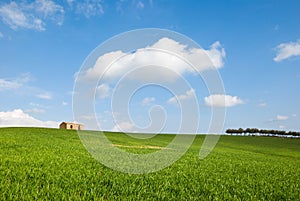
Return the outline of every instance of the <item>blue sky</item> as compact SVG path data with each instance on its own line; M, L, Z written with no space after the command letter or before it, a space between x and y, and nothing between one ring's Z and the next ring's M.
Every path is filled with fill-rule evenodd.
M99 45L115 35L135 29L152 28L168 29L185 35L200 45L207 52L215 50L213 55L218 57L218 69L223 81L227 98L224 105L218 105L216 100L212 103L208 101L216 98L203 89L203 83L191 75L184 75L191 84L191 89L178 88L177 98L189 99L190 94L197 96L201 117L200 124L204 126L198 131L206 132L210 117L210 106L214 106L226 108L226 118L224 128L252 127L291 130L300 131L300 95L299 91L300 81L300 1L142 1L101 1L97 0L71 1L37 0L9 1L3 0L0 4L0 126L39 126L56 127L60 121L73 121L72 99L75 76L89 54ZM159 116L163 116L159 107L163 107L170 121L163 132L177 132L173 126L178 124L178 107L170 104L172 96L169 92L160 88L150 87L137 93L129 107L132 111L131 118L142 127L149 123L148 111L155 105ZM122 118L112 121L112 113L120 115L121 111L116 112L110 109L111 97L114 83L99 83L100 94L97 98L96 110L101 130L116 130L116 123L125 130L134 131L130 119Z

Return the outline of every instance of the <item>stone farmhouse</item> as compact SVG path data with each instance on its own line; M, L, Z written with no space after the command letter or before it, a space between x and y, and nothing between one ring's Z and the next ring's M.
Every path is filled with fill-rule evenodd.
M84 128L83 124L68 122L62 122L59 126L60 129L64 129L75 130L83 130Z

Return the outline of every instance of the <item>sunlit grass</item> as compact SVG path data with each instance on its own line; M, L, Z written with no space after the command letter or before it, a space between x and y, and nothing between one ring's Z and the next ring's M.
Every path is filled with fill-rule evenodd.
M199 160L199 151L205 136L198 136L186 154L178 161L171 166L159 172L142 175L127 174L114 171L102 165L92 158L81 143L76 131L38 128L0 128L0 200L144 200L275 200L300 200L300 139L293 139L262 137L252 137L222 136L216 147L210 155L203 160ZM174 135L159 135L148 140L135 139L119 133L105 133L113 144L121 145L117 148L136 153L147 153L160 150L149 148L151 146L164 147L173 139Z

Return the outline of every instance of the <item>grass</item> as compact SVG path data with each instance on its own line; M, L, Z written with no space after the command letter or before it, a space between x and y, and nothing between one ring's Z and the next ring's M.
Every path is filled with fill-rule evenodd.
M158 172L141 175L126 174L114 171L104 166L91 157L82 144L76 131L39 128L0 128L0 200L300 200L300 139L293 139L261 137L222 136L216 147L210 155L203 160L198 159L199 151L205 136L198 136L186 154L174 164ZM136 153L146 153L158 150L146 146L157 146L162 147L166 145L173 139L174 135L160 135L148 140L138 140L119 133L105 133L108 138L121 149Z

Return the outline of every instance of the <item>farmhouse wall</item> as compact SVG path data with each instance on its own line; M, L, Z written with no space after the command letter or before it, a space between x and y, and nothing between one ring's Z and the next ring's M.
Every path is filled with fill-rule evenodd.
M76 130L83 130L83 128L84 128L82 124L67 122L62 122L59 126L60 129Z

